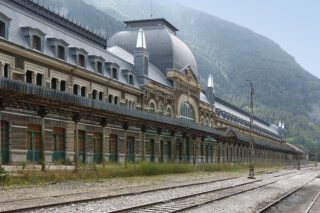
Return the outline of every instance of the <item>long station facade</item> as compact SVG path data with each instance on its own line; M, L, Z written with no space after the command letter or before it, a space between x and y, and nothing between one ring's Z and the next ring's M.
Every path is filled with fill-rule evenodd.
M138 161L203 163L222 162L247 162L249 157L250 131L250 118L249 113L215 96L213 76L209 76L206 88L201 87L198 67L193 53L185 43L177 37L177 28L164 19L151 19L127 21L124 29L107 39L44 7L30 0L2 0L0 4L0 109L1 131L1 158L3 164L13 164L21 162L36 161L44 165L49 163L110 162ZM256 161L275 160L282 161L296 158L301 152L286 143L280 136L277 126L254 117L253 132Z

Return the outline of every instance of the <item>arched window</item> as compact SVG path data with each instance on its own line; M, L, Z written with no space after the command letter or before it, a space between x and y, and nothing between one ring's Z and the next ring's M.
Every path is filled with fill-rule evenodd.
M168 117L172 117L172 112L170 107L168 107L166 111L168 112L166 114Z
M33 35L32 38L32 49L34 49L40 51L42 50L41 38L39 36L35 35Z
M194 113L191 105L187 102L183 102L180 108L180 112L181 112L180 118L185 121L188 121L193 122L194 120Z
M158 111L160 115L163 115L164 113L164 109L162 105L159 106L159 111Z
M155 113L155 104L152 102L151 101L149 108L149 112L154 113Z

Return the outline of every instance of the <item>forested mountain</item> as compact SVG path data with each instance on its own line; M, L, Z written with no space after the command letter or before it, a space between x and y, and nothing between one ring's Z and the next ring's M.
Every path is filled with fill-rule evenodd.
M320 95L320 80L302 68L293 57L283 50L279 45L267 38L248 29L211 15L178 5L167 0L153 0L153 18L164 17L179 29L178 36L188 44L196 56L202 80L205 82L209 73L214 75L217 91L217 95L247 110L249 89L245 79L251 79L254 83L256 90L256 116L275 122L284 119L287 129L285 134L290 142L305 144L309 149L313 150L320 147L320 128L316 121L320 117L319 113ZM150 18L150 1L143 0L41 0L45 3L69 16L73 17L84 25L105 33L108 37L123 27L122 21L126 20Z

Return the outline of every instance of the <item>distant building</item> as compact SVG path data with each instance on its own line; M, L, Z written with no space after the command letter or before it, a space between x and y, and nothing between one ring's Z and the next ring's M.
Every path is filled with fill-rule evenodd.
M125 22L126 28L114 35L108 40L29 0L2 0L0 5L0 86L2 157L3 163L15 163L34 160L49 163L56 161L82 161L86 162L117 161L135 161L144 160L158 162L177 161L190 162L244 162L248 161L249 129L249 114L227 102L215 96L214 77L209 75L207 88L202 88L196 59L187 45L176 36L177 28L164 19L137 20ZM255 155L257 161L272 160L291 160L300 152L281 141L277 128L256 117L254 121Z

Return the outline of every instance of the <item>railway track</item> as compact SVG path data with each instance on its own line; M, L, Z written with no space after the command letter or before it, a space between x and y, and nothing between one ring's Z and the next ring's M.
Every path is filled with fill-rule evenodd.
M282 204L280 203L287 199L299 192L299 191L303 189L309 184L316 180L316 179L320 177L316 177L298 187L281 196L281 197L274 201L270 203L266 206L258 210L257 213L275 212L273 211L281 212L275 207ZM312 213L319 212L320 208L320 192L318 192L314 197L309 205L308 205L306 210L300 212L308 213ZM292 204L293 206L295 205L293 204Z
M313 200L312 200L307 209L305 212L306 213L315 213L320 211L320 193L319 191Z
M233 180L239 177L235 177L231 178L228 178L205 181L187 184L178 185L174 186L166 187L162 187L153 189L136 191L127 193L122 193L114 195L101 196L97 196L90 198L81 198L82 195L89 192L79 193L74 193L58 195L46 197L46 199L53 199L58 202L53 202L49 203L41 202L41 205L33 206L29 206L21 207L24 205L19 205L19 203L24 202L28 202L33 201L39 199L43 200L43 197L34 198L17 200L12 200L8 201L0 202L0 206L5 203L5 204L12 203L13 205L20 206L19 208L0 210L2 212L30 211L33 211L39 209L62 206L78 203L101 200L106 199L110 199L127 196L132 196L140 194L148 193L153 192L162 191L179 188L186 188L192 186L197 186L219 182ZM69 200L67 196L76 196L80 198L76 200ZM279 177L297 172L290 172L285 174L275 175L275 177ZM245 185L249 184L253 182L259 182L262 180L255 180L248 183L240 184L241 185ZM226 188L233 188L237 186L231 186ZM275 172L265 172L271 174ZM61 202L62 199L65 202ZM117 212L123 212L121 210ZM118 211L113 211L116 212Z
M162 201L150 203L149 204L137 205L132 207L120 209L108 212L112 213L127 212L140 212L138 213L145 212L180 212L188 210L204 205L217 201L253 190L267 186L277 182L286 178L289 178L297 175L301 175L309 171L299 172L295 174L289 173L291 175L285 174L274 176L277 179L272 181L267 181L267 183L257 184L264 180L262 179L251 181L244 183L221 188L215 190L211 190L207 191L179 197ZM253 187L245 188L252 184L256 184L258 185ZM280 177L284 175L286 177Z

